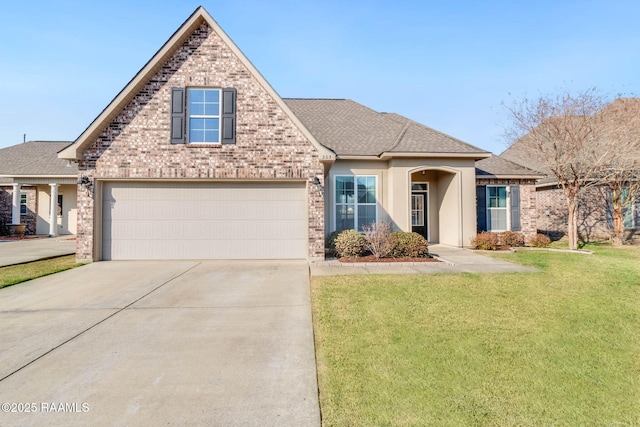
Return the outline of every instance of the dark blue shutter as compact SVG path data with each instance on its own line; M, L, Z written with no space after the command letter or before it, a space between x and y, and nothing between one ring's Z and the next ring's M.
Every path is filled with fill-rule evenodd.
M185 88L172 88L171 95L171 139L170 137L171 144L180 144L185 143L185 99Z
M486 186L476 186L476 194L477 216L477 231L480 232L487 231L487 220L486 197Z
M235 144L236 140L236 88L223 88L222 93L221 138L221 144Z
M520 193L518 184L510 186L511 216L511 231L521 231L520 205Z

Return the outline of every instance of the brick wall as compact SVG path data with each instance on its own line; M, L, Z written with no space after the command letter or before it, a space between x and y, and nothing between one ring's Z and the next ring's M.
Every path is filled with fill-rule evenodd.
M578 221L578 228L579 238L584 241L607 239L612 236L612 230L608 212L609 208L607 200L607 193L605 187L595 187L584 190L579 202ZM538 227L541 233L547 234L556 239L563 237L567 231L567 219L568 213L565 197L561 188L546 187L537 191L537 203ZM635 210L636 218L636 227L640 222L640 199L636 204Z
M521 231L527 240L532 237L537 233L537 220L536 201L535 180L503 179L476 179L476 185L519 185L520 189L520 211Z
M37 192L35 187L29 186L22 186L20 192L27 195L27 214L21 214L20 223L27 225L26 230L26 234L36 234L37 208ZM4 225L12 224L13 186L9 187L0 187L0 226ZM4 230L0 229L1 234Z
M308 181L309 257L321 257L324 253L324 196L311 183L316 175L322 180L323 170L316 150L243 64L212 30L204 22L182 45L86 150L79 164L79 174L100 179L237 179L260 180L299 179ZM235 145L170 145L170 110L171 88L188 86L231 87L237 88L237 120ZM77 256L81 259L93 259L93 223L95 204L92 195L78 191L78 213Z

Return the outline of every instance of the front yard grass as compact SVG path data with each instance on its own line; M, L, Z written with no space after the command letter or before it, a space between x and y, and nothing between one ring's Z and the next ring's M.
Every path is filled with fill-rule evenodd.
M640 425L640 249L594 247L595 255L530 251L492 255L508 260L541 268L542 273L312 277L312 295L321 406L324 426L444 426L489 425L509 426Z
M76 263L76 255L69 255L50 259L12 266L0 267L0 289L9 286L40 277L73 268L83 264Z

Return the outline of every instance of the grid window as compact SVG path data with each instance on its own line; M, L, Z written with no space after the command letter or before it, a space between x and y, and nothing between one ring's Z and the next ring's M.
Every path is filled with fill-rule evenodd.
M220 89L204 89L190 88L188 92L189 135L189 143L220 143Z
M362 232L362 227L377 221L377 207L376 192L377 184L375 176L336 176L335 181L336 230L340 231L348 229L355 229Z

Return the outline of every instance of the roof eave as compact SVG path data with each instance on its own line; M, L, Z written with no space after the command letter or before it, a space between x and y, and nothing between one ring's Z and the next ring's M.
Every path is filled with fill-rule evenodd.
M537 180L543 177L542 175L529 175L499 174L484 174L482 175L476 174L476 179L528 179Z
M472 153L467 153L453 152L449 153L439 152L434 153L432 152L382 152L379 157L380 159L399 158L422 158L426 157L437 158L467 158L477 160L488 158L492 155L490 152Z
M338 155L336 160L380 160L382 159L378 156L374 155Z
M223 41L233 52L285 112L318 151L320 160L326 162L335 161L335 154L319 143L286 104L278 94L237 46L204 8L200 6L194 12L124 88L78 138L74 143L59 152L58 157L69 160L80 160L85 145L90 141L96 138L105 127L126 105L144 85L148 80L166 61L175 51L192 33L203 20L220 36Z

